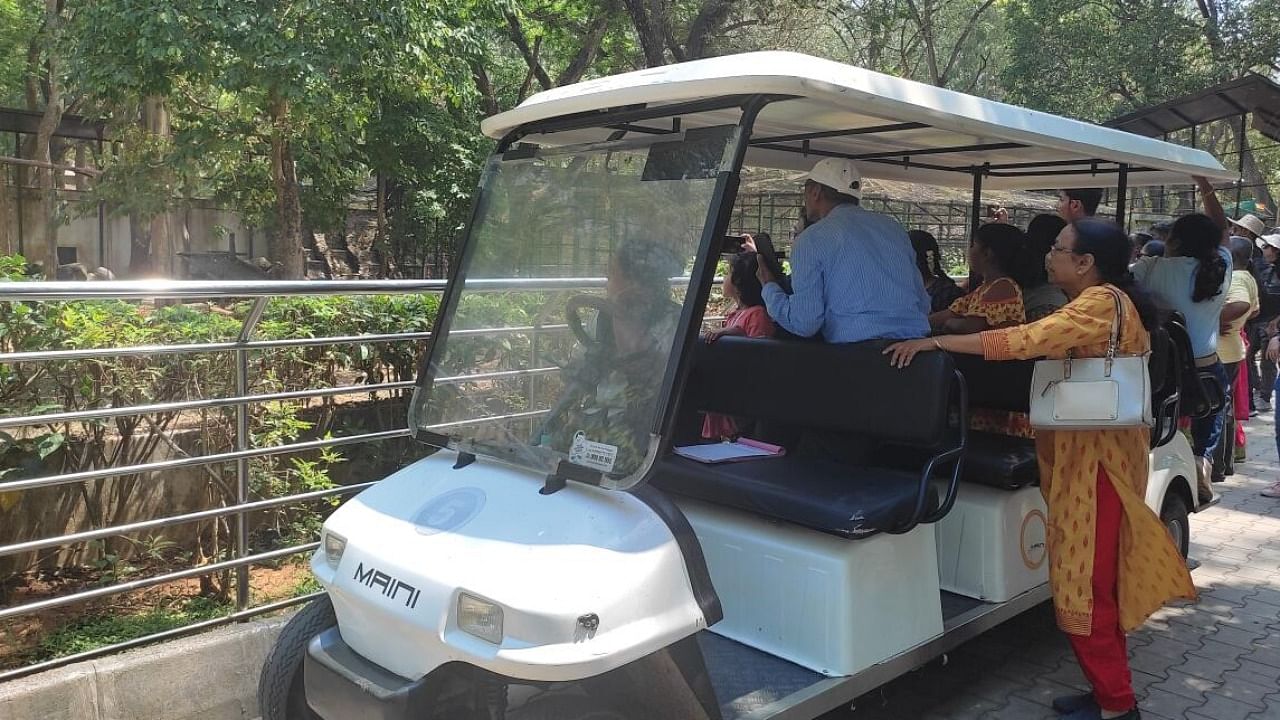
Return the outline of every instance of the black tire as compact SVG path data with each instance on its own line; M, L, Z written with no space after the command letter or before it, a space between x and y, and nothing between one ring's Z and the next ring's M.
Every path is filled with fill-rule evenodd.
M1175 545L1183 558L1187 558L1189 553L1189 538L1190 534L1189 521L1189 511L1186 501L1175 489L1171 488L1167 492L1162 505L1160 517L1174 541Z
M310 602L292 617L282 629L263 666L258 687L258 704L262 720L320 720L319 716L310 710L306 702L303 678L303 661L308 643L318 634L336 624L336 619L330 598L326 595Z

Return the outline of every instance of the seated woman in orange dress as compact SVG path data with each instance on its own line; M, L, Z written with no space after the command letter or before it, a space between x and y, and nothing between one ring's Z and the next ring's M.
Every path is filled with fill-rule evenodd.
M1024 233L1013 225L993 223L979 227L969 251L970 270L984 279L983 283L972 292L956 300L948 309L933 313L929 318L932 334L968 334L1025 323L1025 316L1021 287L1014 277L1025 242Z
M969 257L970 269L985 280L974 292L957 299L948 309L931 314L929 320L934 335L964 335L1023 324L1026 320L1021 283L1013 276L1021 271L1026 242L1025 234L1013 225L993 223L980 227L970 248ZM980 408L971 408L969 425L972 430L1032 439L1034 435L1026 413Z

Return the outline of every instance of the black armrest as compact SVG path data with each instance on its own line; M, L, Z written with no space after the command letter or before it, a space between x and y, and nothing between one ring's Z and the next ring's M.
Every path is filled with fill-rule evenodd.
M958 440L956 447L942 452L930 459L923 470L917 508L919 522L934 523L945 517L954 504L963 472L964 460L968 442L968 390L964 375L958 370L954 370L953 387L957 396L959 425ZM926 490L931 481L935 465L953 462L953 467L946 495L935 511L923 516L924 506L927 500Z

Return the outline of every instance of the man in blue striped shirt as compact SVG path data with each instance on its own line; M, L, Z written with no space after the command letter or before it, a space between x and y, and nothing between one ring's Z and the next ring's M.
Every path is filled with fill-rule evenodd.
M813 223L796 237L791 254L792 294L787 296L763 261L758 266L767 312L785 330L803 337L819 336L828 343L844 343L875 339L912 339L929 335L928 313L930 305L907 233L893 218L860 208L860 173L852 161L830 158L819 161L806 178L803 197L805 217Z

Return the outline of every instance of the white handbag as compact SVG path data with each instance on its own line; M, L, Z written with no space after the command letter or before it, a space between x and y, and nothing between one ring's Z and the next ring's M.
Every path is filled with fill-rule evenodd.
M1116 319L1112 326L1106 356L1102 358L1073 358L1069 355L1065 360L1042 360L1035 363L1030 396L1030 422L1033 428L1057 430L1080 430L1151 426L1154 422L1151 405L1151 385L1148 360L1150 353L1118 356L1117 352L1121 335L1123 309L1118 291L1110 287L1116 306Z

